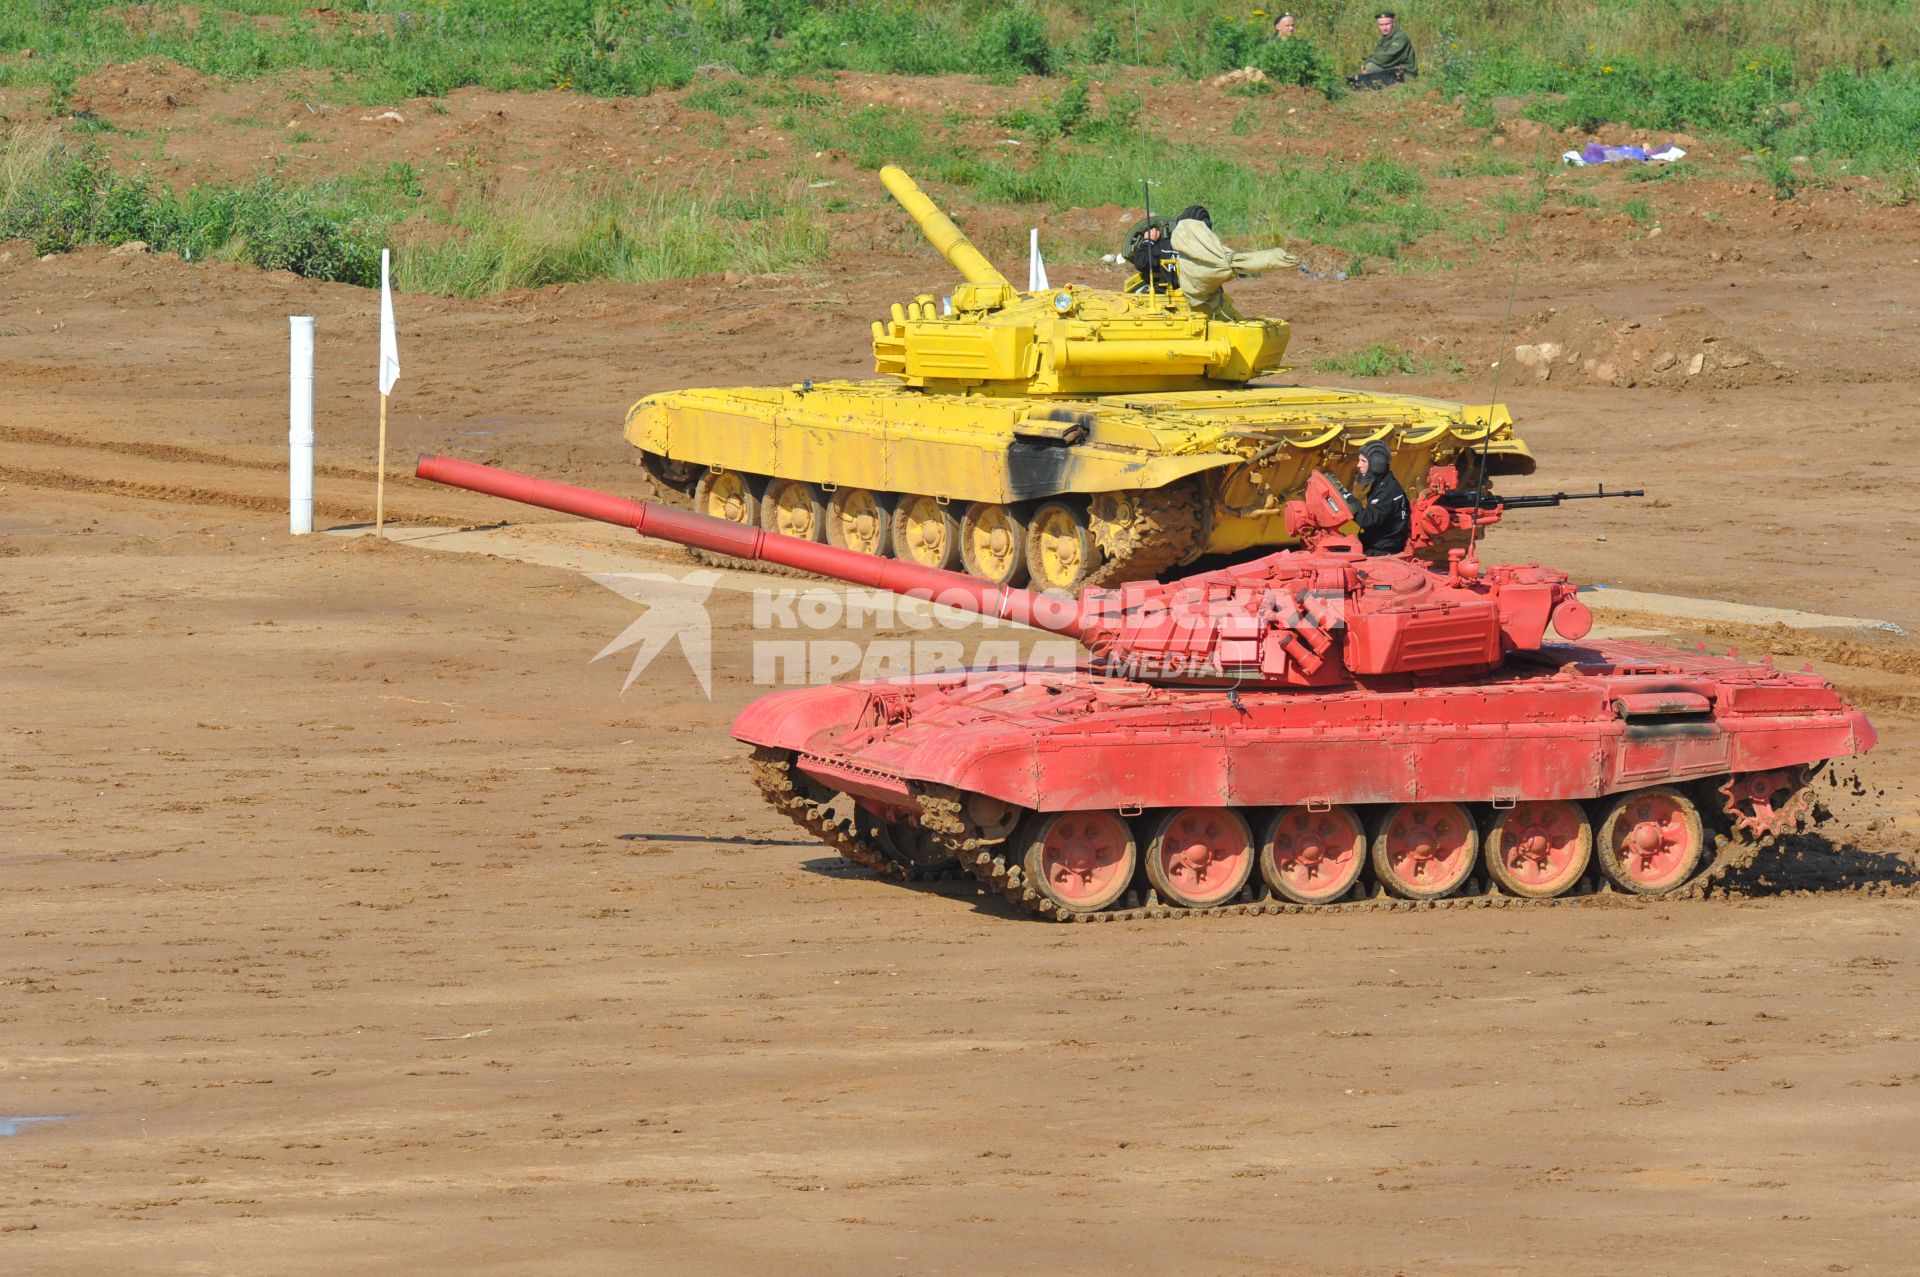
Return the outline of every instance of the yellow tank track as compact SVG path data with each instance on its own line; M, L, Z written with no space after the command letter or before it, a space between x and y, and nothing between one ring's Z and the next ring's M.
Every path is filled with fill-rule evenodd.
M1129 531L1129 544L1116 556L1104 543L1101 548L1107 559L1099 569L1089 575L1087 585L1102 586L1133 580L1155 580L1166 570L1191 559L1199 546L1202 528L1200 515L1201 497L1193 481L1185 481L1160 488L1129 493L1136 507Z

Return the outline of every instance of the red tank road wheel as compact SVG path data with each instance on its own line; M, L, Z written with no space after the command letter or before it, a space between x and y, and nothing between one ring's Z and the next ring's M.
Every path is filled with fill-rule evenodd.
M1147 878L1164 901L1184 908L1202 908L1223 903L1238 893L1249 880L1255 858L1250 830L1244 818L1227 808L1189 807L1169 812L1157 822L1146 849Z
M1684 794L1669 786L1658 786L1625 794L1614 801L1598 830L1597 848L1603 873L1614 886L1633 894L1657 894L1679 886L1694 872L1705 850L1703 824L1697 808Z
M1451 893L1465 881L1474 866L1479 844L1478 829L1467 809L1455 802L1398 804L1385 810L1372 841L1370 859L1376 878L1390 894L1412 900L1436 899Z
M818 489L810 483L787 479L774 479L769 481L761 503L760 516L761 527L766 531L810 541L820 541L823 537L826 521L825 503Z
M709 469L701 473L695 484L693 502L695 512L712 517L752 526L760 522L760 503L758 483L755 477L732 471L715 471Z
M1033 887L1062 909L1075 913L1093 913L1117 901L1132 881L1138 862L1138 850L1130 829L1122 818L1109 810L1050 813L1040 818L1028 845L1024 860L1024 873Z
M1261 844L1260 865L1263 878L1274 892L1292 902L1310 905L1328 903L1346 894L1358 878L1366 862L1367 840L1362 822L1350 808L1341 806L1315 812L1303 807L1284 808L1275 815Z
M1580 879L1591 861L1594 831L1579 805L1562 799L1516 803L1514 807L1498 812L1486 839L1485 858L1490 874L1502 889L1513 895L1528 898L1546 898L1564 893Z

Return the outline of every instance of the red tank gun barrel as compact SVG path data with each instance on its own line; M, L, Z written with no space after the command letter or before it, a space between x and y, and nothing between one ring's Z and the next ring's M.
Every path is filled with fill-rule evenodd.
M1072 600L995 585L966 575L791 537L720 519L547 480L509 470L427 453L416 462L417 478L628 528L642 535L745 560L763 561L858 585L924 598L966 611L1008 620L1077 639L1084 639L1081 608Z

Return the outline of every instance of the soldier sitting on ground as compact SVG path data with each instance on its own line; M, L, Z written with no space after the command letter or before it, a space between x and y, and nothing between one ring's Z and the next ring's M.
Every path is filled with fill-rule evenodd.
M1380 89L1418 75L1417 54L1409 37L1397 26L1397 16L1393 10L1382 10L1375 16L1380 38L1375 48L1365 59L1360 73L1348 78L1349 86L1357 90Z

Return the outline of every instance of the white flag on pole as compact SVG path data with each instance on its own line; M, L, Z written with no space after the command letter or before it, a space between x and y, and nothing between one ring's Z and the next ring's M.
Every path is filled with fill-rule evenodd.
M379 377L379 390L382 396L388 395L398 378L400 371L390 280L390 250L382 249L382 260Z
M1043 291L1050 287L1041 255L1037 228L1031 228L1030 233L1030 246L1029 291Z

